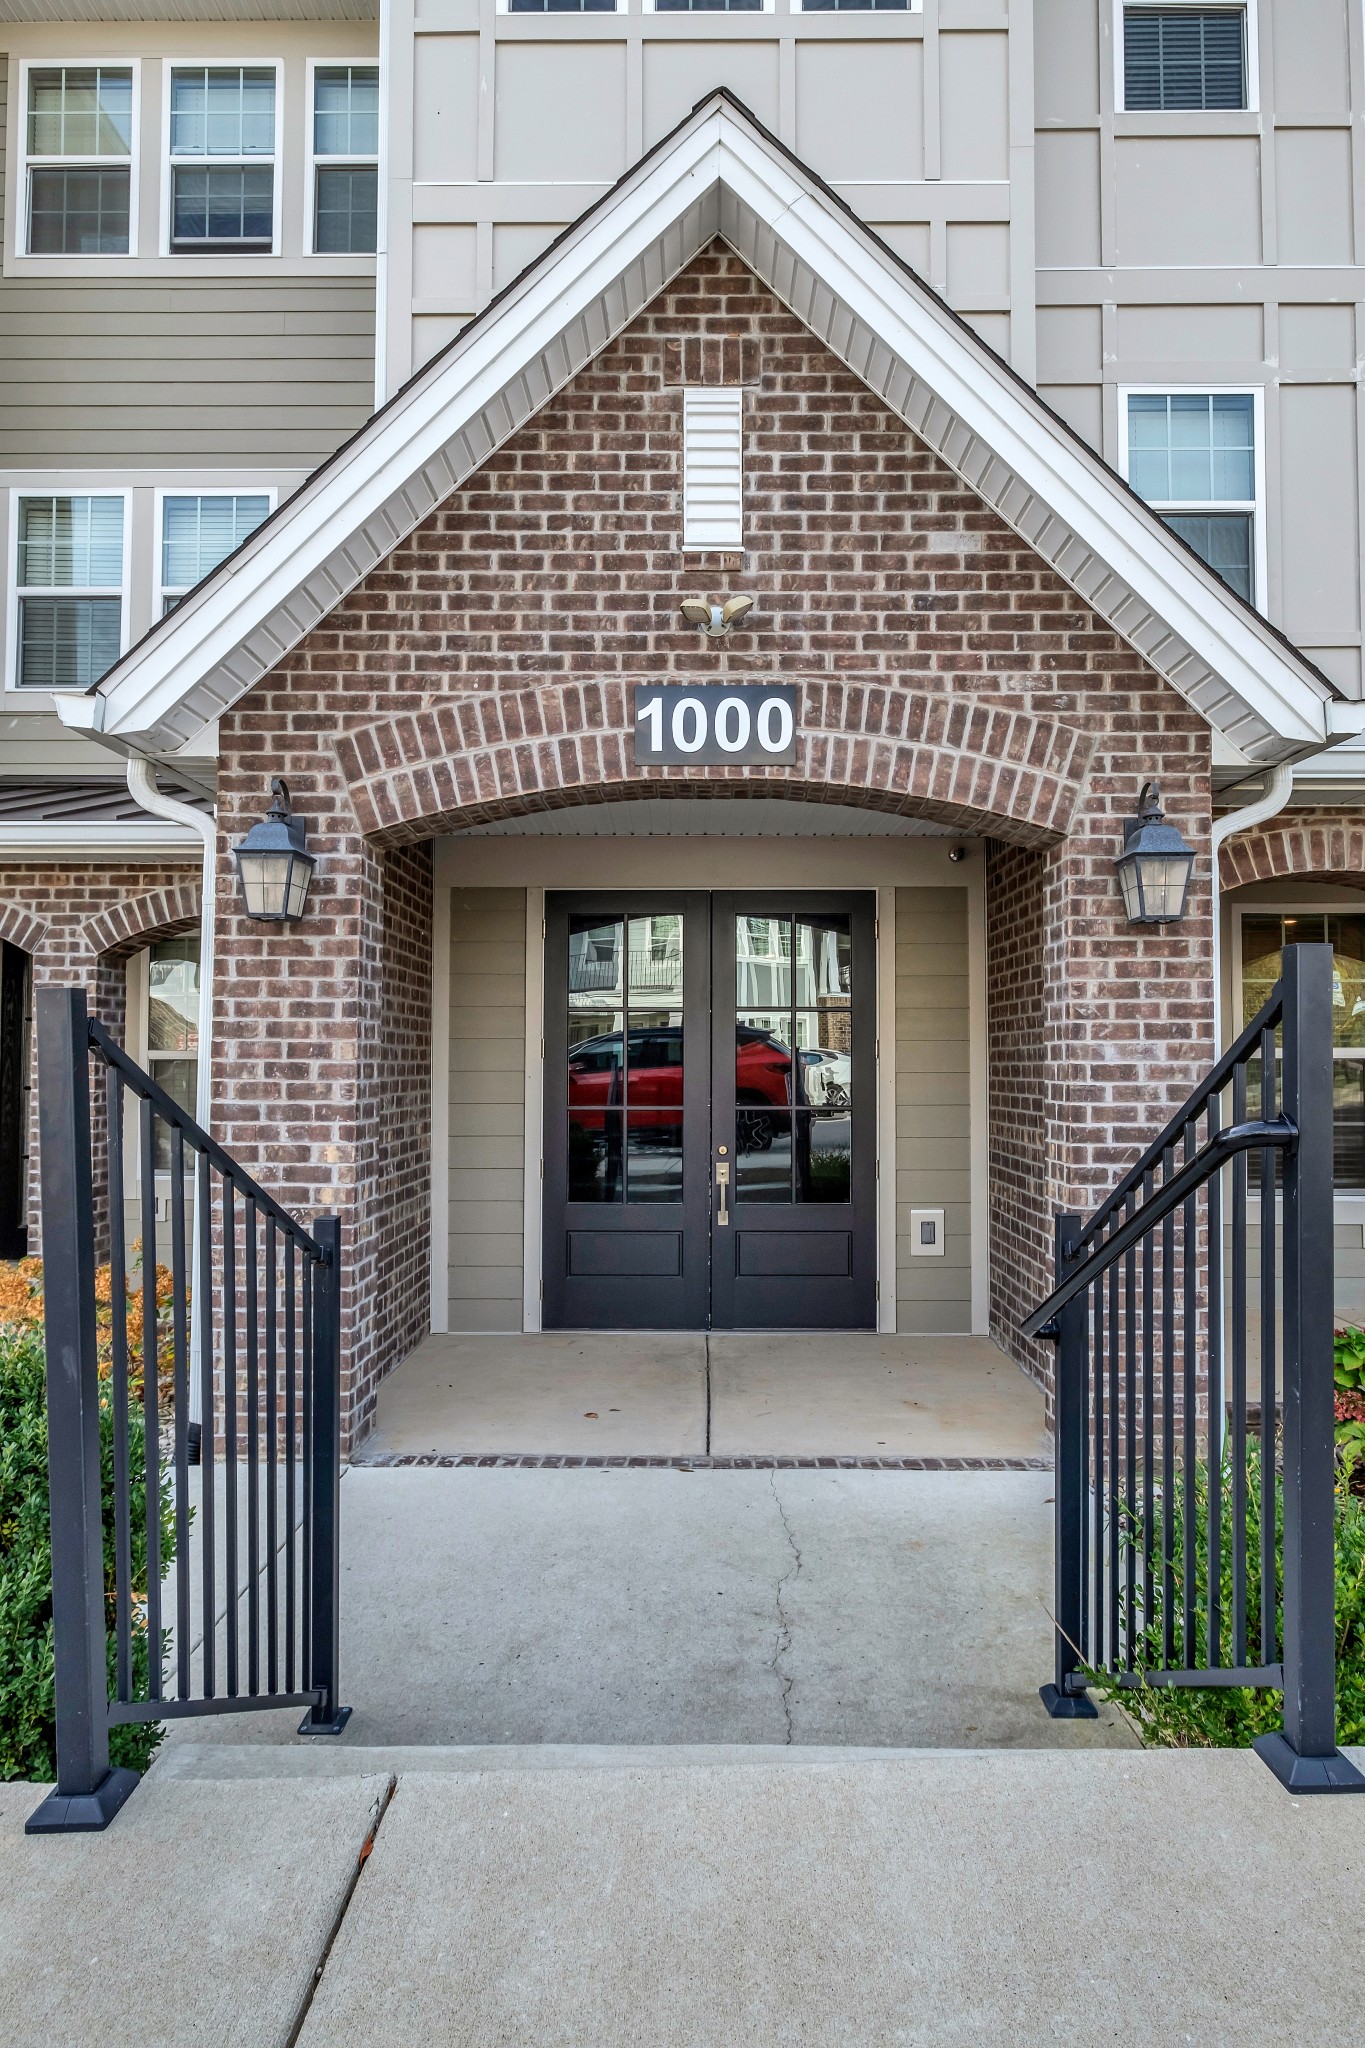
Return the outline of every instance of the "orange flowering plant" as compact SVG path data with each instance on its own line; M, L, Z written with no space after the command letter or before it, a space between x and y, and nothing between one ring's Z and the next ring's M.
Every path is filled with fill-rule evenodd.
M42 1333L44 1312L42 1260L27 1258L13 1263L0 1263L0 1327ZM144 1318L141 1241L132 1245L125 1285L124 1324L126 1335L130 1395L141 1399L143 1389ZM169 1400L173 1388L172 1275L168 1266L156 1264L153 1283L156 1318L155 1346L158 1386L163 1402ZM97 1339L100 1377L110 1378L113 1364L114 1292L112 1269L107 1263L97 1269L95 1290Z

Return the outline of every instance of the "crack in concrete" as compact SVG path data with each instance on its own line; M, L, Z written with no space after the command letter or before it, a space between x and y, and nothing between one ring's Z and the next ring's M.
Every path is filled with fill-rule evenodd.
M372 1824L360 1849L355 1866L326 1937L285 2042L285 2048L296 2048L335 1945L381 1828L398 1787L398 1776L391 1773L382 1792L372 1808Z
M792 1647L792 1627L783 1598L785 1587L799 1577L802 1567L802 1554L777 1490L775 1471L770 1471L770 1482L773 1498L793 1560L791 1567L777 1579L775 1590L775 1602L778 1622L776 1647L769 1666L781 1685L781 1702L785 1723L785 1744L791 1746L794 1740L791 1696L794 1688L794 1673L779 1668L783 1659L789 1655Z

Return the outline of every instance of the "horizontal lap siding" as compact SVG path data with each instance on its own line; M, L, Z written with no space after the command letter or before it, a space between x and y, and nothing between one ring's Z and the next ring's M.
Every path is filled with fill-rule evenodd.
M524 890L494 888L451 891L450 997L449 1324L450 1331L519 1331L522 1326L524 1214L526 898Z
M5 277L0 283L0 446L9 467L69 467L95 464L256 465L271 469L323 461L373 410L374 284L369 279L332 277L140 278L124 275L62 279ZM0 67L0 159L3 163L5 79Z
M915 888L896 891L896 1164L897 1328L904 1333L960 1332L971 1329L970 1210L970 1064L967 896L964 890ZM942 1258L911 1257L910 1211L922 1207L945 1211L945 1252Z

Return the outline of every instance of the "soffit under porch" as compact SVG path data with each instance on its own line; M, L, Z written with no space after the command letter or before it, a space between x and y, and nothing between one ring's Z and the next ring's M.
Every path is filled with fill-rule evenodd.
M93 693L58 699L62 720L97 734L117 751L141 753L171 750L236 703L616 336L718 235L843 364L991 507L1249 763L1268 764L1316 753L1354 711L1301 653L1228 590L951 310L734 100L714 93L442 352L224 564L120 661Z

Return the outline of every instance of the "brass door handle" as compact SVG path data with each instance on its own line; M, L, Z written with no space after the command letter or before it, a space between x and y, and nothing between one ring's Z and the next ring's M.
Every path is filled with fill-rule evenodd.
M730 1165L728 1161L717 1163L715 1167L715 1179L719 1194L719 1198L716 1219L718 1227L728 1227L730 1223L728 1201L730 1177Z

